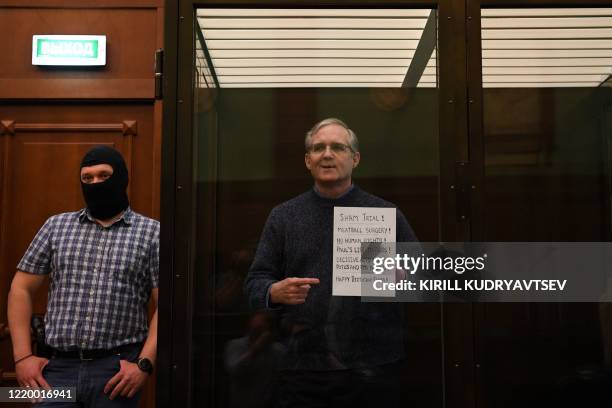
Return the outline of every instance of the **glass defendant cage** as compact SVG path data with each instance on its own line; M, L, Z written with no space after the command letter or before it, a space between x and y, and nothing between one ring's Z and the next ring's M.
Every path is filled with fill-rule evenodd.
M612 230L610 214L609 80L612 69L612 6L611 2L528 1L516 2L460 0L438 1L274 1L242 2L218 0L201 2L181 1L166 8L162 264L158 376L158 405L231 407L242 404L249 390L267 390L275 382L256 370L240 378L228 366L229 349L246 338L254 323L242 287L266 218L273 207L313 187L303 162L305 132L322 117L339 117L357 132L363 161L353 175L358 186L397 205L406 215L420 241L608 241ZM610 312L606 303L530 304L406 303L404 341L407 357L399 370L402 404L429 407L470 407L561 406L582 401L599 392L611 354Z

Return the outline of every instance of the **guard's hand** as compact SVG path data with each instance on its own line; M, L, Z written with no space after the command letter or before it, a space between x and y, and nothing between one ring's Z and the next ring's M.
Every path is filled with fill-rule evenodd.
M291 305L304 304L309 291L312 285L316 285L320 283L319 279L315 278L286 278L271 285L270 290L270 299L272 303Z
M104 388L104 393L107 394L111 392L109 398L112 400L119 395L129 398L133 397L140 389L144 384L148 376L148 374L139 369L136 363L134 363L124 360L120 360L120 371L108 381Z
M25 387L42 388L49 389L51 388L42 375L43 368L48 364L49 360L44 358L38 357L33 355L17 363L15 366L17 380L20 386Z

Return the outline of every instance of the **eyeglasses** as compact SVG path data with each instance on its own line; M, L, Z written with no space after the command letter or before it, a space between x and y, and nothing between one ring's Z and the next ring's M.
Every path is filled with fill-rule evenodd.
M329 145L322 143L316 143L309 148L309 153L320 154L326 151L328 146L329 146L332 152L336 154L342 154L348 152L353 152L353 149L348 145L340 143L332 143Z

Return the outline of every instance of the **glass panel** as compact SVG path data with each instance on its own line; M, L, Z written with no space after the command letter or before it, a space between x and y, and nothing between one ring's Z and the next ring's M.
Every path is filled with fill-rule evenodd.
M438 241L439 209L438 99L436 65L436 10L331 10L212 9L197 9L194 103L195 131L196 231L193 333L194 406L237 407L270 406L289 389L285 379L297 374L289 365L288 352L300 341L295 326L287 327L281 322L296 306L284 306L270 314L253 313L242 287L255 255L266 220L274 207L313 188L313 180L304 163L304 134L318 121L329 116L343 119L358 135L361 162L352 175L359 188L396 204L407 217L419 240ZM323 384L312 391L333 406L341 406L341 397L371 391L353 407L370 398L384 404L386 391L395 400L424 407L441 407L443 399L441 307L436 304L397 304L405 313L400 341L407 356L398 363L379 367L374 363L360 367L348 357L338 366L316 366ZM312 354L314 359L336 357L326 349L331 341L327 334L302 348ZM319 313L326 314L332 288L322 304L312 306ZM300 271L281 270L285 276L299 276ZM303 333L323 332L321 327L309 327ZM377 351L362 350L376 360ZM331 261L324 273L331 274ZM298 254L286 253L285 260ZM345 318L354 318L350 309Z
M610 132L611 120L609 79L612 72L612 9L490 9L482 10L482 33L486 204L486 237L488 241L609 241L611 236L610 199ZM610 365L612 361L612 333L610 329L610 307L608 303L556 304L478 304L477 332L479 337L480 381L481 407L528 407L610 406Z

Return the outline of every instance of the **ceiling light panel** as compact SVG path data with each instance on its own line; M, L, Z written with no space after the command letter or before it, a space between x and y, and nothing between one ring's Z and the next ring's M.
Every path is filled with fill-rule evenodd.
M526 9L482 9L482 67L484 87L591 87L598 86L608 79L612 72L612 9L600 8Z
M592 67L580 67L565 66L561 67L483 67L483 75L563 75L608 75L612 74L612 69L609 67L602 67L598 66Z
M482 32L482 38L486 40L493 39L516 39L539 40L554 40L558 39L569 40L579 39L577 41L598 39L608 41L612 36L612 27L610 28L591 28L587 29L583 28L567 29L552 28L550 29L484 29Z
M489 83L484 87L489 88L542 88L546 87L559 88L565 88L569 87L573 88L580 87L597 87L601 84L598 82L550 82L544 83L536 82L532 83L510 82L506 83L502 82L496 82L494 83Z
M199 9L197 13L198 17L211 17L220 16L224 18L243 17L276 17L324 17L328 18L335 17L341 17L345 18L356 17L365 17L369 18L376 17L391 18L395 17L408 18L427 18L432 10L424 9L397 9L393 10L383 9L236 9L211 8L207 9Z
M209 8L197 10L197 20L216 75L221 87L326 87L330 86L347 87L401 87L418 48L425 46L420 42L425 29L435 30L435 13L428 9L242 9ZM424 71L417 83L408 86L433 87L437 86L435 46L430 46L425 58L420 57L418 72Z
M214 51L214 57L215 61L221 58L320 58L348 58L371 59L402 59L407 58L411 60L414 54L414 50L390 49L370 49L366 50L360 49L309 49L305 50L301 49L268 49L262 50L240 49L218 49Z
M580 28L578 29L596 27L594 28L605 27L609 27L611 16L595 17L516 17L496 17L498 18L486 17L483 12L483 19L481 25L483 29L493 29L508 28L512 29L523 28L533 29L552 28Z
M211 40L220 40L254 38L260 39L291 40L305 39L330 40L344 39L353 40L383 39L390 40L419 40L422 29L404 30L400 29L394 30L382 30L346 29L342 30L316 29L244 29L240 30L228 29L212 29L206 30L206 35L207 43Z
M404 75L357 75L351 74L341 75L322 75L307 74L303 75L237 75L219 76L221 84L232 83L261 82L274 83L279 83L306 82L311 81L319 83L344 83L348 82L355 83L377 83L381 82L390 83L396 83L400 82L404 79Z
M505 75L483 75L484 82L490 83L501 82L510 83L514 82L519 83L543 83L541 84L549 83L572 82L574 83L585 82L591 83L595 82L600 83L606 79L606 76L598 75L589 75L587 74L581 75L517 75L503 74Z
M348 62L346 58L286 58L279 57L275 58L217 58L214 65L218 68L247 67L350 67L399 67L404 68L409 65L411 59L394 59L390 58L386 59L366 58L361 59L357 58L351 58ZM435 66L435 60L429 62Z
M361 88L365 86L369 88L397 88L397 84L394 82L367 83L365 84L361 82L357 83L344 82L340 83L336 82L321 83L315 82L292 82L276 83L272 82L270 83L246 83L226 84L222 86L225 88L313 88L311 87L320 88L335 88L340 87ZM419 82L416 88L435 88L437 87L436 83Z
M311 75L371 75L375 76L382 75L400 75L403 79L406 69L403 67L350 67L350 73L347 73L346 67L333 67L325 66L323 67L255 67L225 68L218 70L226 76L239 75ZM424 74L435 75L435 68L425 68Z
M586 67L598 66L603 67L612 67L612 58L605 58L600 58L487 58L482 61L484 67L568 67L577 66Z
M236 39L234 40L205 40L212 57L214 57L214 51L218 49L226 50L230 49L271 50L285 49L298 50L339 49L341 50L354 49L366 51L370 49L377 49L382 50L387 49L404 51L407 50L415 50L419 40L371 40L363 39L359 40L329 39L302 40L294 39L263 40L251 39Z
M198 18L201 28L206 30L213 29L418 29L423 29L425 25L427 17L421 18L334 18L321 16L320 18L281 17L273 18Z
M523 9L483 9L481 12L482 17L486 17L490 18L497 17L501 17L505 18L510 17L537 17L539 16L548 18L555 17L585 17L608 16L612 16L612 9L608 8L551 8L535 9L525 8Z

